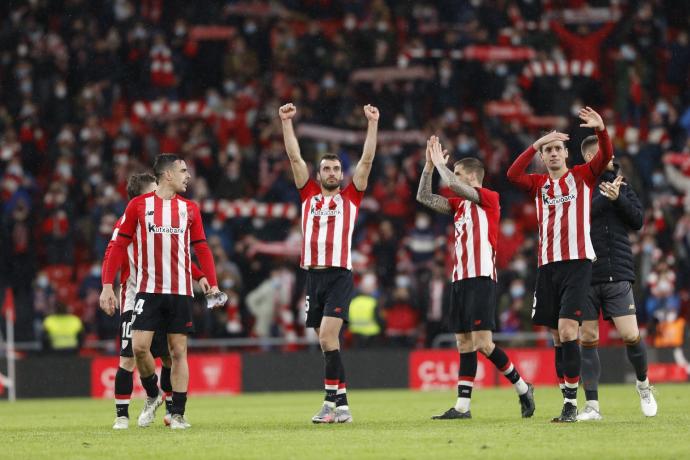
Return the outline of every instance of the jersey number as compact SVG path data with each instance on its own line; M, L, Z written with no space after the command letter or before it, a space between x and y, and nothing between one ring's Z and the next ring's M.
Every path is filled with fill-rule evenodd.
M122 337L125 339L131 339L131 329L134 318L130 321L122 324Z
M143 313L143 309L144 299L138 299L136 303L133 310L135 314L139 315L139 314Z
M309 296L306 296L305 305L305 313L308 313L309 311L310 306L309 303Z

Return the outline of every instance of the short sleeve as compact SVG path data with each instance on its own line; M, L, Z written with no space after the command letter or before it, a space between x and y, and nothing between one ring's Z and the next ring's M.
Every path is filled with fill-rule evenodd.
M116 234L126 238L131 239L136 229L137 219L137 208L140 201L136 199L129 201L124 214L121 218L118 227L115 231L113 237L116 237Z
M350 183L341 193L341 197L342 196L352 202L356 205L359 206L364 195L364 191L358 191L354 185L354 183Z
M500 209L499 196L497 192L484 188L480 188L476 188L480 199L479 205L483 208L490 209Z
M302 188L298 190L300 195L301 203L307 200L313 196L318 194L322 191L316 182L310 178L307 182Z
M190 241L192 245L199 242L206 241L206 238L200 211L198 205L193 202L188 202L192 210L192 220L190 228Z

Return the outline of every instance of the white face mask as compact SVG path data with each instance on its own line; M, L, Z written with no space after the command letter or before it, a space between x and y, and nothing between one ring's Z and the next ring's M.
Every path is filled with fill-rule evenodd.
M515 234L515 225L513 224L504 224L501 228L501 232L505 235L509 237Z

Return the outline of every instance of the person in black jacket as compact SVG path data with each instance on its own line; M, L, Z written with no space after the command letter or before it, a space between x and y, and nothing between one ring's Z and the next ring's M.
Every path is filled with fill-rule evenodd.
M618 167L612 160L600 178L598 190L593 191L590 236L597 257L593 266L589 303L583 312L583 322L581 327L582 361L581 373L587 401L584 409L578 416L578 420L601 420L598 398L598 382L601 370L597 348L598 342L598 320L600 310L605 319L612 319L625 344L628 358L635 370L642 411L645 416L656 416L657 406L647 375L647 354L638 329L632 286L635 280L633 257L628 232L640 230L643 224L643 209L637 195L624 181L624 177L618 174ZM588 163L597 151L598 143L596 136L588 136L582 143L582 156Z

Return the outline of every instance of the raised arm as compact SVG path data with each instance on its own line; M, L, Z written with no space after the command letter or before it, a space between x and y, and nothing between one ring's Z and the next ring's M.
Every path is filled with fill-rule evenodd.
M358 191L364 191L368 184L368 178L372 167L376 149L379 112L376 107L367 104L364 108L364 113L368 121L368 125L366 138L364 144L362 156L357 164L353 177L353 183Z
M428 140L426 150L426 161L425 166L422 172L416 198L418 202L438 212L446 214L452 214L452 209L448 200L444 197L432 193L432 179L434 168L431 158L430 144L430 140Z
M309 174L307 166L301 155L299 145L294 130L292 120L296 114L296 107L291 102L280 107L279 114L281 120L284 139L285 148L290 161L295 183L298 189L303 188L309 179Z
M480 198L476 189L468 184L463 183L446 165L448 157L447 152L443 150L438 138L432 135L431 142L431 158L433 163L443 180L447 183L451 190L460 196L475 203L480 203Z
M554 131L547 134L536 141L517 157L507 172L507 177L510 182L519 187L527 191L531 191L534 184L533 179L533 175L525 173L528 167L537 151L544 145L559 140L565 142L570 137L566 134Z
M600 176L606 169L607 166L613 157L613 147L608 135L605 125L601 116L595 111L589 107L586 107L581 109L578 115L583 122L580 126L595 129L598 140L599 149L588 165L590 166L592 174L596 177Z

